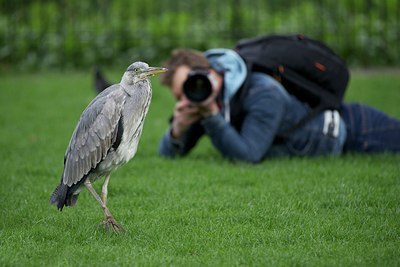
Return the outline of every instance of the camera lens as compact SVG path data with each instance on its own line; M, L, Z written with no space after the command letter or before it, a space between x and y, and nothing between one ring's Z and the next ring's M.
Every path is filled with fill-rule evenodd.
M207 74L202 71L196 71L198 72L194 72L190 73L186 81L184 82L183 87L183 91L186 96L190 101L195 102L201 102L205 100L211 95L212 91L212 87L211 83L208 78Z

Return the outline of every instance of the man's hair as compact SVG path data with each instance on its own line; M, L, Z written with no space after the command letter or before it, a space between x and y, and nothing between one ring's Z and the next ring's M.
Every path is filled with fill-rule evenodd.
M202 52L196 50L190 49L184 49L176 49L172 51L169 59L164 62L163 66L169 70L161 75L160 77L161 84L171 87L172 85L172 79L175 74L177 68L181 66L185 65L192 69L197 68L207 69L211 67L207 59Z

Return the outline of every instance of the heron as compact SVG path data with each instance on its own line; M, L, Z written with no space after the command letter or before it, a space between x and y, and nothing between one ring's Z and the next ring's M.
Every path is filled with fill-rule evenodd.
M148 77L167 71L167 68L151 67L145 62L135 62L128 67L123 75L120 83L112 85L103 91L94 98L83 112L72 135L64 157L64 168L60 182L50 197L50 204L55 204L60 211L66 206L74 206L82 189L86 187L103 209L104 219L103 224L105 228L116 233L125 232L124 228L115 220L107 207L107 196L110 173L133 158L136 153L144 122L151 101L152 93L151 83ZM105 177L100 196L93 187L92 183L101 177Z

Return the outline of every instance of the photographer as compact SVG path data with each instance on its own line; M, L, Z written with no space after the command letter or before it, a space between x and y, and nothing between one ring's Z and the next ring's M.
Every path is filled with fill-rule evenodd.
M359 104L343 105L339 113L334 111L323 111L297 130L282 138L283 134L310 112L311 107L286 92L280 83L266 73L254 72L247 73L246 66L242 59L235 51L227 49L212 49L204 53L187 49L179 49L174 51L165 66L170 70L161 77L161 83L170 88L177 101L170 126L164 135L159 146L159 154L169 157L182 156L188 153L196 144L200 137L205 134L209 136L214 146L224 157L235 160L257 163L270 156L292 155L297 156L339 155L345 151L370 152L380 152L385 151L400 152L400 122L372 108ZM241 89L246 80L249 86L248 92L242 96Z

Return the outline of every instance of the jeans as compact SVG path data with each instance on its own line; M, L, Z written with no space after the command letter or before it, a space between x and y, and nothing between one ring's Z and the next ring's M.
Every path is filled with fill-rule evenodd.
M352 152L375 153L388 151L389 152L400 152L400 121L390 117L384 113L374 108L365 105L357 104L344 104L341 108L341 113L342 117L345 122L347 130L347 138L344 147L344 152Z

